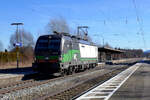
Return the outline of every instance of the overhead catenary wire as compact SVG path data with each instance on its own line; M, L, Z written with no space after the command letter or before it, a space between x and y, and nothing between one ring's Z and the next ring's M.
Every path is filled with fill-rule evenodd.
M111 29L115 30L114 29L115 24L114 21L111 20L110 16L106 16L106 15L103 11L99 9L99 11L103 16L105 19L103 23L105 27L106 25L108 29L109 28L108 30ZM126 17L120 17L117 19L123 19L125 24L128 25L129 23L127 15ZM117 36L126 37L128 36L124 33L125 34L119 33L118 34L118 30L115 32L117 32ZM119 42L120 38L118 40L118 37L113 38L116 40L116 38ZM112 36L116 36L116 34L116 33L113 34L111 34ZM124 21L124 19L125 19L125 20ZM109 24L111 25L108 25ZM112 27L109 27L110 26ZM107 36L108 38L108 35ZM109 35L109 36L110 36L111 35ZM114 34L115 34L115 35L114 35Z
M137 21L139 25L139 29L140 28L138 33L140 34L141 33L144 45L145 49L147 48L146 45L146 43L144 35L143 22L142 18L139 13L137 8L136 1L134 0L132 0L134 8L135 8L135 10Z
M110 30L114 28L111 26L114 26L114 24L112 20L111 21L110 17L105 14L102 10L98 9L98 12L100 12L104 18L103 22L102 20L103 23L101 24L103 24L105 28L108 28L103 30ZM103 36L101 35L103 39L103 42L104 40L104 36L106 40L106 38L104 34L105 34L107 33L103 31L102 33L103 33ZM104 42L103 43L104 46ZM109 25L110 24L112 25ZM108 35L107 36L108 38Z

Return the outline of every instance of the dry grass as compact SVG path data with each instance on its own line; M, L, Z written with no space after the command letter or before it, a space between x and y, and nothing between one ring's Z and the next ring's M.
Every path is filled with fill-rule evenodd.
M17 64L16 62L8 62L10 63L0 64L0 69L5 69L16 68ZM32 61L27 61L25 62L21 63L23 62L19 62L19 68L31 67L32 65Z

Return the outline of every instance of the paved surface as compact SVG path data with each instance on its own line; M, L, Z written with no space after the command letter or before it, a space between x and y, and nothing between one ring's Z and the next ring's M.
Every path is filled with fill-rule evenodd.
M118 90L131 75L140 67L141 67L142 64L140 63L138 63L130 67L124 71L120 73L114 77L110 79L102 84L101 84L95 88L86 93L75 100L88 100L86 99L91 100L107 100Z
M29 74L36 73L34 72L33 72L31 68L21 68L17 69L13 68L15 69L4 69L0 70L0 79L12 78L13 77L23 76Z
M20 68L16 69L18 68L6 69L0 69L0 86L3 85L14 82L22 80L22 78L26 75L34 73L36 73L32 71L31 68L32 67L28 67L26 68Z
M143 63L141 67L139 67L135 73L125 82L117 92L113 94L113 96L108 100L150 100L150 64L146 63Z

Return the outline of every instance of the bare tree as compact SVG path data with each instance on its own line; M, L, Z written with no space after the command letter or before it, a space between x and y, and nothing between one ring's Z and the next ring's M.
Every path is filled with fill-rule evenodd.
M14 34L11 35L10 39L10 43L9 48L12 49L14 48L14 44L20 42L18 43L22 43L23 47L33 47L34 46L34 42L33 35L31 33L24 30L19 30L19 31L14 33Z
M49 34L53 33L55 31L60 33L64 32L65 33L69 33L70 31L70 29L68 25L66 20L64 18L60 17L58 18L51 19L46 28L46 30L48 33Z
M14 34L11 35L10 39L10 43L9 47L10 51L16 51L16 49L14 45L14 44L20 42L18 43L22 43L22 47L20 47L19 51L21 54L23 58L22 57L23 61L31 61L33 57L33 50L34 42L33 35L31 33L26 31L22 29L23 30L19 30L19 31L14 33Z
M3 51L3 45L1 41L0 42L0 51Z
M26 46L33 47L34 45L34 39L32 34L31 33L24 30L22 30L22 39L21 39L24 47L28 47Z

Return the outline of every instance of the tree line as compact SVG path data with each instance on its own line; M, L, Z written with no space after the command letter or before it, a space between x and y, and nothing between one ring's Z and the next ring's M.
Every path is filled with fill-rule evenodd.
M124 51L123 56L125 58L137 58L144 57L144 53L142 49L118 49Z

